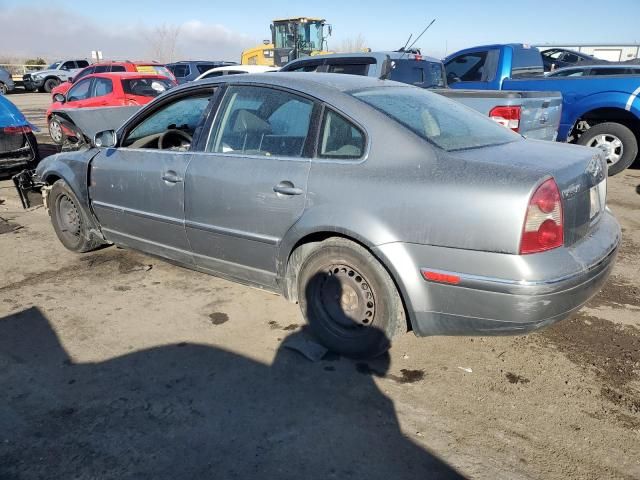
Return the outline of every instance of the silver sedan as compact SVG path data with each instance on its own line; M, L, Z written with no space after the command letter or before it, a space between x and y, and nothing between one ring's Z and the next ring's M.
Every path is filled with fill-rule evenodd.
M314 335L330 349L351 356L374 356L386 350L395 336L412 329L416 335L522 333L567 317L598 292L612 268L620 239L620 227L606 206L606 165L600 151L577 146L527 140L460 104L413 86L355 76L298 74L232 76L192 83L167 92L139 111L118 130L97 133L93 147L81 152L63 153L45 159L36 170L35 186L43 186L55 233L67 248L81 253L111 243L161 256L188 267L278 292L298 303Z

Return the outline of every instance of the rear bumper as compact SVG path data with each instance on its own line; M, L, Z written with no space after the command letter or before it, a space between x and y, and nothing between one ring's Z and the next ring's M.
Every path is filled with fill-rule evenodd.
M620 239L620 228L614 217L606 212L588 236L569 248L562 248L539 254L521 256L407 244L388 244L377 247L381 256L391 261L402 291L414 331L418 335L465 335L518 334L533 330L563 319L581 307L602 288L614 265ZM461 277L458 285L426 282L420 274L420 268L426 268Z

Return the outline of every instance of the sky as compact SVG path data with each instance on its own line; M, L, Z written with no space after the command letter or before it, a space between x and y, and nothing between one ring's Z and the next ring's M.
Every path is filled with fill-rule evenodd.
M270 37L269 25L272 19L293 16L323 17L333 25L333 34L329 39L329 48L337 48L343 42L361 35L372 50L392 50L403 46L410 33L417 34L435 17L436 22L416 45L426 54L440 58L462 48L489 43L569 44L590 43L640 43L640 31L637 27L640 16L640 0L513 0L509 1L475 0L439 1L420 0L351 2L335 0L313 1L304 6L300 2L275 0L261 1L174 0L170 2L158 0L48 0L0 0L0 57L23 57L41 56L48 60L70 57L89 57L92 50L102 50L105 58L141 59L153 54L152 39L159 26L178 29L177 54L180 59L239 60L241 51Z

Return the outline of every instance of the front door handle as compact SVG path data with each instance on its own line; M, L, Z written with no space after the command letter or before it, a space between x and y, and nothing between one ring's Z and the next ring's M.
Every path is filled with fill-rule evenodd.
M169 183L173 183L173 184L182 182L184 180L180 177L179 177L175 171L170 170L170 171L165 172L162 176L162 178L165 182Z
M293 183L289 181L283 181L273 187L273 191L278 194L291 196L296 195L300 195L305 192L300 188L295 187Z

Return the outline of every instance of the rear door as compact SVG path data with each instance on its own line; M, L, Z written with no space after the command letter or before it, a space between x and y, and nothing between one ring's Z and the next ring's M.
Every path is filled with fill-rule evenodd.
M192 149L208 111L212 90L209 88L195 92L191 91L167 99L125 129L118 148L103 149L93 160L91 166L90 196L93 208L106 237L114 242L184 263L193 263L184 225L184 180Z
M307 183L313 147L314 128L319 122L313 120L318 113L318 106L310 99L285 90L259 86L230 86L226 91L212 127L203 153L195 153L187 171L185 190L185 219L187 235L192 248L196 264L202 268L248 282L269 286L275 285L277 249L282 238L303 213L305 206Z

